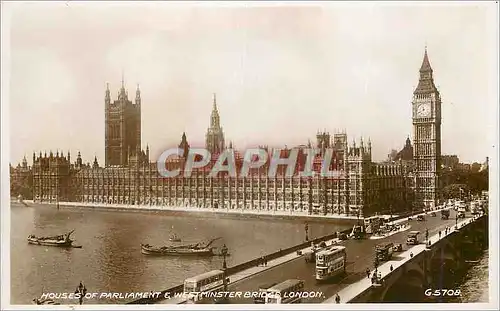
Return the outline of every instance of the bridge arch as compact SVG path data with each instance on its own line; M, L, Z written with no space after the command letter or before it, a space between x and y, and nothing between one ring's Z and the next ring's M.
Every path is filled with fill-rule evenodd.
M424 298L425 285L427 284L424 271L416 264L412 264L408 263L409 265L404 272L400 274L400 276L396 278L392 278L392 282L386 285L384 290L380 298L380 302L391 302L398 303L409 302L407 303L416 302L421 302Z
M439 245L433 250L429 260L429 273L432 277L432 285L438 288L447 288L447 285L453 285L452 283L446 284L450 282L454 279L452 276L459 270L460 264L460 255L458 251L450 241L444 240L441 245Z
M444 250L444 252L445 256L450 257L457 259L459 256L456 249L455 245L452 243L451 239L455 237L450 236L448 237L443 239L439 241L437 246L436 247L432 247L431 255L431 259L442 255L442 250Z

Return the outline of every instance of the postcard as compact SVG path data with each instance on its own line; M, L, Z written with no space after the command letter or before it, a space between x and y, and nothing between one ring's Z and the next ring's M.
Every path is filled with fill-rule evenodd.
M395 309L472 309L498 308L498 113L498 2L89 2L63 1L59 2L2 2L2 284L2 309L196 309Z

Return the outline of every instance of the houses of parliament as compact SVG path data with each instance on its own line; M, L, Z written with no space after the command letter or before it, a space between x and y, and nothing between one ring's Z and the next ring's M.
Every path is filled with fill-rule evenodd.
M309 143L295 147L299 149L297 171L303 166L305 157L300 151L305 148L318 148L322 153L328 148L334 150L332 168L343 172L341 177L329 178L316 174L311 177L285 176L282 166L275 177L268 177L266 166L251 170L247 177L232 177L220 172L216 178L207 176L214 159L207 168L194 170L191 177L164 178L158 173L157 164L151 161L148 146L144 151L141 147L141 93L138 85L133 102L129 97L122 82L116 100L112 100L108 85L104 95L105 115L105 154L104 165L99 164L96 157L92 165L83 163L79 152L73 162L70 153L33 153L33 165L29 167L26 159L16 168L11 168L11 183L22 178L30 183L32 199L37 202L76 202L102 204L151 205L177 207L190 206L202 209L206 208L250 210L254 213L260 211L281 211L300 214L332 216L343 215L366 217L377 214L402 213L415 209L436 207L439 199L441 160L441 97L434 83L433 73L426 49L419 73L419 81L413 95L413 101L407 104L412 108L413 145L408 137L402 149L392 161L377 163L372 162L372 146L370 140L351 141L345 132L335 133L317 132L315 144ZM206 134L205 148L215 155L232 146L227 146L215 95L209 124ZM178 147L185 151L181 157L168 160L166 166L182 168L190 147L187 134L183 132ZM318 171L320 158L314 160L313 168ZM242 158L236 151L236 163L240 166ZM292 149L282 149L283 158Z

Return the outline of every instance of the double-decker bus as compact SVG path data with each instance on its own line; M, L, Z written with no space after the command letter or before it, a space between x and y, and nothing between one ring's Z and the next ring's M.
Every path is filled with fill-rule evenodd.
M187 296L187 303L196 303L202 299L199 294L206 292L217 291L223 288L224 284L228 279L224 280L224 272L220 270L212 270L214 271L207 272L197 276L185 279L184 284L184 292Z
M365 217L364 222L365 232L368 234L373 234L379 231L380 227L382 224L382 218L379 216L371 216L373 217L366 218Z
M326 249L316 253L316 281L323 281L341 274L345 273L346 267L346 257L347 259L346 248L343 246L331 246Z
M393 252L394 248L394 244L391 242L387 242L389 243L385 243L377 245L375 250L377 258L380 262L387 261L391 259Z
M301 303L301 294L304 290L304 281L296 279L290 279L283 282L273 286L266 290L265 304L282 304Z

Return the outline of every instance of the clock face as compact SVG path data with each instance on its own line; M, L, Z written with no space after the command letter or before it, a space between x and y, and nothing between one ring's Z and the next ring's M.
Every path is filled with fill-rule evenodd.
M431 113L431 105L427 103L421 103L417 108L417 113L416 111L417 117L430 117Z

